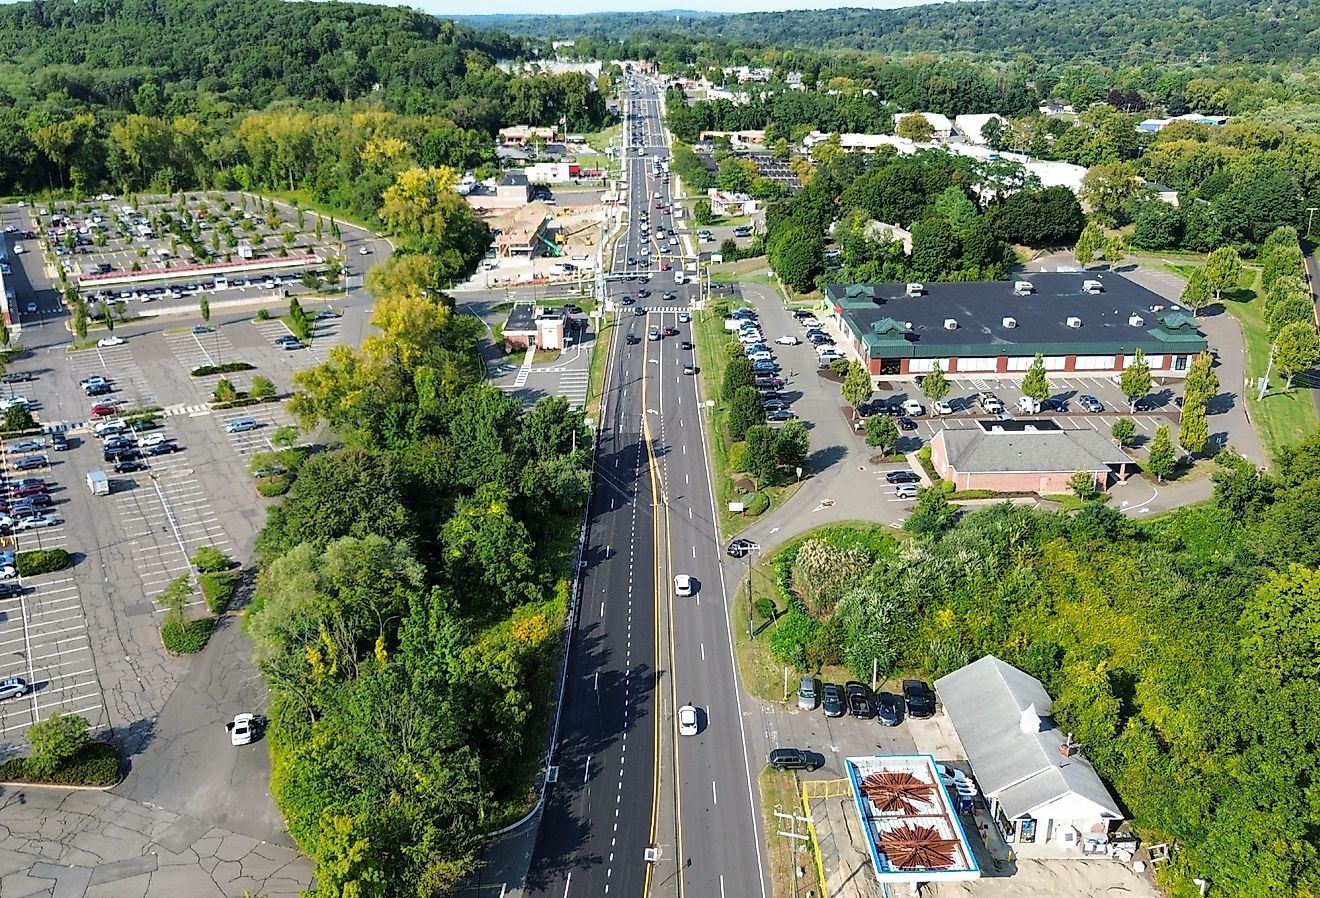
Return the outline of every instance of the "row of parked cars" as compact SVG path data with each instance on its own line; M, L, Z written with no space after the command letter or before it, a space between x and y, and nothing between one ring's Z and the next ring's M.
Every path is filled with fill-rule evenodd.
M798 416L790 410L788 399L780 390L784 383L778 376L780 369L760 327L759 318L754 309L745 307L734 310L731 314L735 335L743 346L746 357L751 361L759 393L767 421L772 423L793 420ZM776 343L786 343L785 338L780 338Z
M824 328L822 324L811 312L803 310L797 310L793 314L798 323L805 329L805 341L813 346L817 354L818 360L818 367L825 368L829 367L834 361L845 358L844 354L839 350L835 340Z
M803 710L813 710L820 705L826 717L837 718L847 715L861 719L877 719L884 726L897 726L905 716L921 719L933 716L935 709L935 698L933 692L925 682L920 680L903 680L901 695L882 691L874 694L863 682L851 681L842 686L831 683L822 684L813 677L802 677L798 693L798 707Z

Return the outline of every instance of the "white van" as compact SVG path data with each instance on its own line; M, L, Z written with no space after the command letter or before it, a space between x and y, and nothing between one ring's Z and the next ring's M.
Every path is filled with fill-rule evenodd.
M675 270L674 283L677 285L683 285L688 281L683 271L679 270Z
M1023 396L1017 400L1017 408L1020 413L1027 414L1039 414L1041 410L1041 402L1033 397Z
M22 243L15 243L13 246L13 252L16 254L21 254L25 252L24 247Z

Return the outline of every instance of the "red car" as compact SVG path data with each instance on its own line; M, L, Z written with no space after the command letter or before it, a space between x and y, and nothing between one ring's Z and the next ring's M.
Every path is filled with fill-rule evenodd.
M664 336L676 336L680 333L677 328L672 326L668 326L664 328Z
M99 403L91 407L91 415L94 417L111 417L117 414L118 410L116 405L112 403Z
M45 481L38 478L31 478L18 481L10 488L10 495L18 497L29 496L47 492L49 487Z

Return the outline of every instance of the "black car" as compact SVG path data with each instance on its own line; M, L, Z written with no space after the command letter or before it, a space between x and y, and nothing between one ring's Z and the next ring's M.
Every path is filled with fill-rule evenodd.
M147 448L147 455L152 457L170 454L182 451L183 448L171 442L163 442Z
M647 313L646 309L640 307L636 307L634 314L637 316L645 316Z
M887 482L891 484L908 483L920 483L920 477L914 472L909 470L889 471L886 476Z
M1066 413L1068 410L1068 402L1064 399L1045 399L1041 405L1042 411L1061 413Z
M848 711L851 716L861 719L872 719L875 715L870 690L862 683L855 681L849 681L845 687Z
M58 432L51 435L51 446L54 451L67 451L70 447L66 435L62 432Z
M821 765L823 760L821 756L790 748L777 748L770 751L768 757L768 763L774 770L817 770Z
M21 371L23 372L11 372L7 373L2 377L0 377L0 383L11 384L15 383L28 382L33 380L34 376L32 372Z
M625 294L621 297L620 302L623 305L632 305L634 302L633 296Z
M147 470L148 466L144 461L138 460L133 460L129 461L123 461L115 464L114 471L121 474L138 472Z
M98 383L87 386L84 391L87 396L92 397L106 395L113 391L113 387L108 383Z
M730 557L739 558L745 557L752 551L759 549L758 545L751 541L743 538L739 538L731 541L725 550Z
M10 513L16 515L36 513L36 509L48 508L53 504L53 500L47 493L38 493L13 501L10 505Z
M680 349L686 351L691 351L694 349L694 345L691 341L685 340L680 343Z
M922 680L904 680L902 686L908 716L920 719L932 717L935 710L935 698L928 686Z
M106 463L117 463L136 460L143 457L142 453L138 449L129 447L120 449L104 451L102 460Z
M641 342L640 338L636 334L629 332L626 336L626 343L629 345L635 345Z
M883 403L879 406L885 415L892 417L903 417L903 411L901 403L895 402L886 403L888 404Z
M839 685L828 683L822 687L822 705L825 716L835 718L844 716L846 709L846 705L843 690Z
M897 695L887 692L880 692L874 696L874 704L877 718L882 725L888 727L897 726L901 722L903 714L903 699Z
M642 288L637 291L637 296L640 298L647 298L652 294L648 289Z
M917 423L908 417L898 417L897 424L900 430L905 431L913 431L917 429Z

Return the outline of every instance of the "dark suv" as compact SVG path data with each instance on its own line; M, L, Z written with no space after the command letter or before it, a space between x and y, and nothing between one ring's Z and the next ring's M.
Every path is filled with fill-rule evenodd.
M815 770L822 766L818 756L797 749L787 748L776 748L769 751L768 762L773 769L780 770Z
M844 716L846 707L842 688L836 684L828 683L823 686L822 693L822 704L825 716L835 718Z
M934 715L935 709L935 698L929 687L922 680L904 680L902 685L904 698L906 703L908 716L914 718L928 718Z
M863 683L851 681L846 684L845 688L849 715L862 719L873 719L875 715L870 691Z

